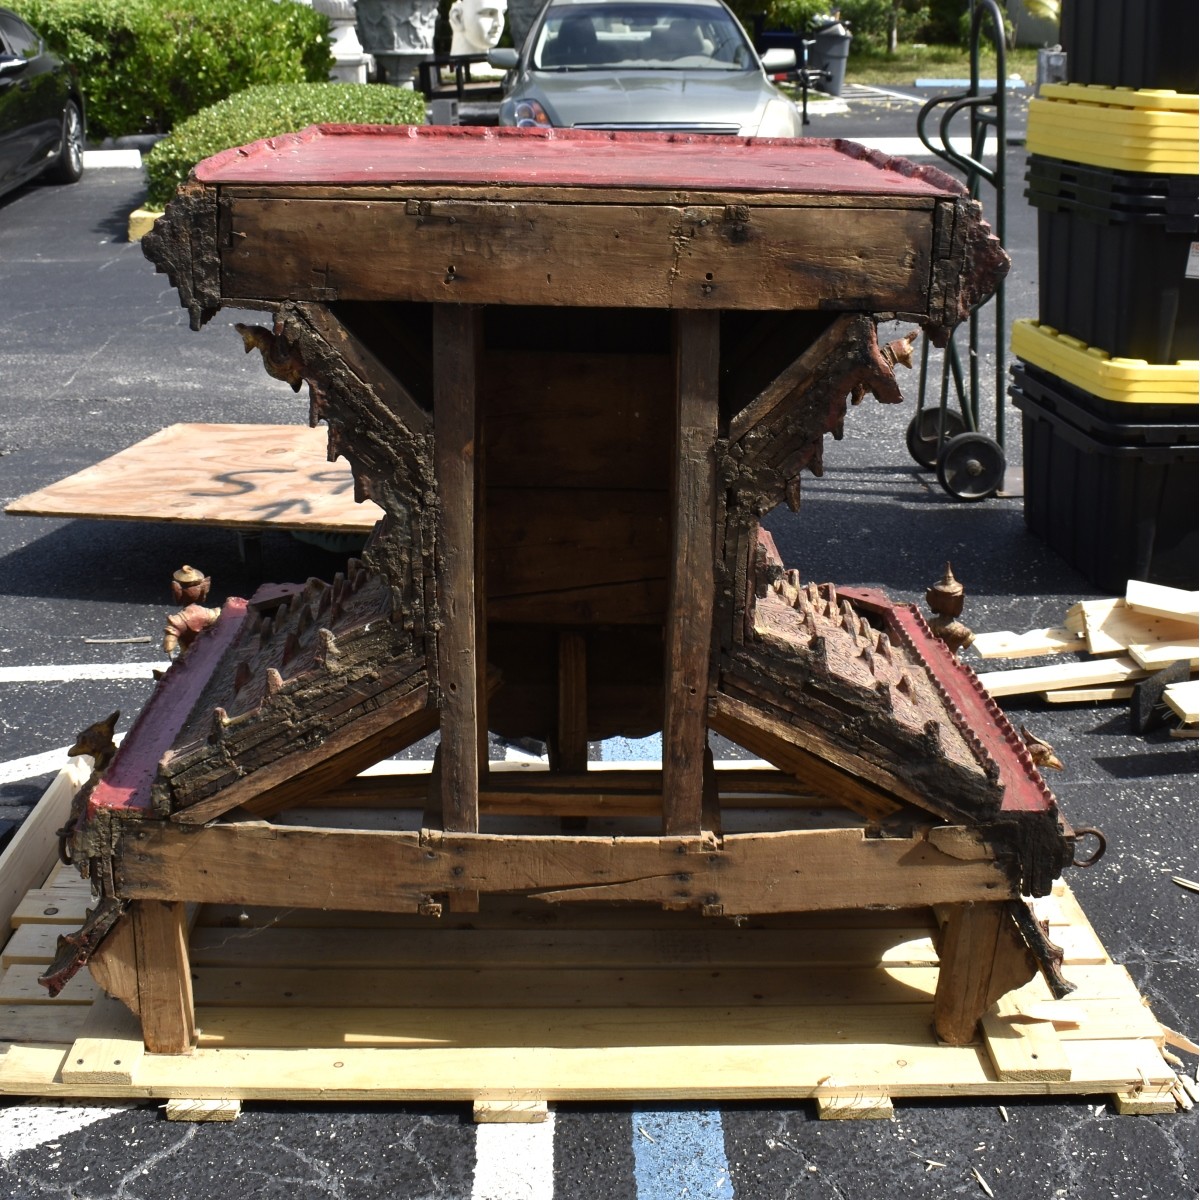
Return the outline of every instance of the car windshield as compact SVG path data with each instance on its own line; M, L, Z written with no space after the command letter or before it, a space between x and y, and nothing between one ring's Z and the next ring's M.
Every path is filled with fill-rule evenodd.
M576 4L551 7L540 27L530 64L541 70L642 69L674 69L728 71L744 70L758 63L751 45L726 10L716 5L660 4L643 2L628 3Z

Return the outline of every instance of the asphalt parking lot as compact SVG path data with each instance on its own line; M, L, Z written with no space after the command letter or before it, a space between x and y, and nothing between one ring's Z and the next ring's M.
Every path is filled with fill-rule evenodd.
M1172 1198L1196 1194L1196 1114L1123 1118L1100 1096L1074 1099L977 1100L898 1101L893 1122L817 1122L812 1105L559 1105L541 1134L505 1126L476 1131L466 1105L249 1105L234 1125L169 1125L155 1105L64 1106L52 1112L15 1101L0 1108L0 1192L15 1198L247 1196L417 1197L660 1198L909 1197ZM173 289L124 238L126 217L144 195L140 171L99 169L72 188L28 187L0 201L0 496L3 503L79 470L176 421L303 422L308 403L244 355L229 312L192 334ZM148 694L149 680L104 678L102 668L156 659L171 571L186 560L214 576L214 601L249 592L260 582L332 575L339 561L280 533L263 537L261 570L240 561L236 537L219 529L3 516L0 535L0 820L18 823L53 776L51 763L83 726L119 707L128 721ZM978 631L1056 626L1073 602L1100 596L1085 579L1025 530L1021 497L957 503L909 458L903 439L912 406L890 409L869 400L850 414L844 440L827 445L824 478L805 480L801 512L775 514L770 524L785 561L809 579L883 588L898 600L919 601L948 558L967 589L966 621ZM1104 829L1111 849L1099 865L1069 881L1114 960L1127 966L1160 1021L1195 1038L1197 1031L1197 896L1170 879L1197 876L1196 753L1164 732L1134 735L1124 705L1051 706L1018 698L1005 711L1053 744L1066 769L1050 781L1070 821ZM843 108L813 111L812 136L910 138L920 94L852 97ZM1020 197L1025 152L1009 146L1009 318L1036 315L1035 221ZM548 1164L519 1190L493 1173L496 1161L524 1156ZM1019 415L1010 408L1006 450L1019 461ZM989 387L982 398L985 428L995 420L997 397ZM1023 128L1015 99L1012 137ZM95 642L149 636L151 643Z

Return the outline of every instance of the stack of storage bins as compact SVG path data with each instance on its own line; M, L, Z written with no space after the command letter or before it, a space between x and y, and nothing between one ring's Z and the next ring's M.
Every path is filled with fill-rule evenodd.
M1197 5L1176 0L1068 0L1063 6L1062 31L1070 83L1044 86L1029 108L1027 198L1039 210L1039 320L1014 323L1012 398L1023 415L1026 524L1102 590L1122 594L1130 577L1191 589L1197 586L1198 391L1200 384L1197 343L1197 145L1200 132L1196 45Z

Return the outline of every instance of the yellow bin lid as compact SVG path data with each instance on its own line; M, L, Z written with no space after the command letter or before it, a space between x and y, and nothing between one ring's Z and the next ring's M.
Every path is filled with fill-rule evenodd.
M1130 403L1196 405L1200 396L1200 361L1184 361L1172 364L1152 364L1140 359L1116 357L1032 319L1020 319L1014 322L1012 332L1012 352L1018 357L1102 399Z
M1044 84L1038 97L1030 102L1026 144L1029 152L1115 169L1176 174L1194 174L1200 171L1200 96L1161 90L1116 88L1074 84Z

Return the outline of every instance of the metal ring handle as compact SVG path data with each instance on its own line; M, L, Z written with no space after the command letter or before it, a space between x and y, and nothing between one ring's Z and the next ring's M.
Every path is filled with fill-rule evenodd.
M1075 831L1076 847L1079 839L1089 835L1095 838L1098 844L1092 855L1082 860L1073 856L1071 865L1077 868L1087 868L1096 864L1105 854L1107 847L1107 842L1103 833L1097 829L1089 827L1077 827Z

